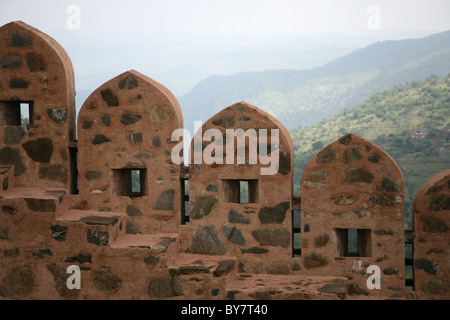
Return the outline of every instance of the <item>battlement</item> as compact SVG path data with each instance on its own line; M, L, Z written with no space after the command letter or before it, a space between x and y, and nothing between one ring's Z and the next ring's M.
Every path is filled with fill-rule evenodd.
M385 151L360 136L349 133L322 149L307 163L300 181L294 181L294 156L292 139L286 128L271 115L245 102L238 102L222 110L203 124L190 143L190 164L184 164L183 134L183 115L177 99L167 88L135 70L126 71L97 88L81 106L76 126L74 72L69 56L55 40L22 22L12 22L0 28L0 295L4 299L357 299L450 299L450 170L440 173L425 184L417 195L413 209L415 230L404 231L404 179L399 166ZM81 269L81 289L67 288L68 268L74 265ZM368 288L369 266L379 268L380 288ZM413 246L413 258L404 259L406 245ZM294 197L293 185L300 185L301 197ZM414 279L407 278L406 268L412 267ZM29 120L20 115L24 108Z

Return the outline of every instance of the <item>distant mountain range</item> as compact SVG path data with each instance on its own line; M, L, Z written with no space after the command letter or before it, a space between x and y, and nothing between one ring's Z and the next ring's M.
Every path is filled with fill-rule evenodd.
M191 130L193 121L200 120L204 122L220 110L238 101L246 101L275 116L289 129L314 125L325 118L330 118L344 108L353 108L377 92L414 80L423 80L432 75L442 77L450 73L450 30L418 39L414 39L378 42L332 61L322 66L306 70L271 70L259 72L244 72L226 76L211 76L200 82L188 93L179 98L183 112L186 128Z
M343 55L347 54L369 43L371 38L337 37L317 37L294 35L270 36L218 35L132 33L109 33L87 36L67 32L54 34L61 42L71 58L75 71L77 91L76 101L78 110L91 92L105 82L130 69L134 69L161 83L174 93L177 98L189 92L200 81L213 74L229 75L245 71L262 71L268 69L304 69L316 67Z
M409 83L393 87L388 90L377 93L353 109L346 108L330 119L323 120L319 123L305 129L291 130L291 135L294 143L295 193L299 194L301 176L306 163L319 151L333 141L347 133L355 133L374 143L389 153L401 168L405 181L405 207L406 223L408 227L412 227L412 203L421 186L436 174L450 168L450 73L447 77L439 78L431 75L426 81L413 81Z

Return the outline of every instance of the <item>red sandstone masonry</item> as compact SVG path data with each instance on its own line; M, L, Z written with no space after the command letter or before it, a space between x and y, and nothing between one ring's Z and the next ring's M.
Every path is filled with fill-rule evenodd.
M194 234L194 244L189 239L186 250L195 253L218 254L229 254L237 256L242 270L249 272L256 269L267 269L273 262L282 262L291 270L292 251L291 240L291 203L293 183L293 149L291 137L284 126L267 113L245 102L239 102L221 111L206 122L201 129L203 133L212 128L217 129L223 134L224 142L223 154L226 158L225 143L233 143L227 139L226 129L239 128L245 131L252 128L257 130L262 129L279 130L279 146L273 145L273 149L278 148L279 156L276 160L279 164L279 170L274 175L261 175L261 168L270 166L262 164L259 158L257 164L245 164L238 164L235 151L233 164L228 163L225 158L222 164L206 164L203 158L203 163L190 165L190 226L181 228L189 228ZM231 183L241 180L252 180L255 197L254 203L240 204L227 200L227 193L233 193L232 188L239 189L238 185L227 185L231 179ZM203 232L203 229L217 236L216 247L197 239L195 234ZM191 148L191 163L194 161L193 142ZM203 142L205 148L209 145L217 142ZM247 139L245 145L247 149L251 148ZM269 145L275 143L268 140ZM234 144L236 150L237 140Z
M107 82L92 93L81 108L78 119L79 185L80 190L79 201L85 206L102 211L114 211L127 212L130 220L134 221L142 233L167 232L176 232L180 219L180 167L171 162L171 151L174 145L170 139L172 132L184 126L181 110L175 97L162 85L135 71L131 70ZM129 197L125 185L131 182L130 169L141 169L142 195Z
M222 110L203 125L202 130L214 128L223 133L228 129L280 129L278 150L279 170L275 175L261 175L262 164L190 164L188 173L172 162L171 151L178 142L171 142L172 131L183 128L182 112L176 99L167 88L134 70L118 75L95 90L82 106L78 120L78 141L75 141L75 118L73 69L69 58L62 47L48 36L21 22L14 22L0 27L0 299L373 299L398 298L449 299L449 199L450 187L448 170L434 177L421 188L414 205L415 239L415 291L408 295L404 288L405 275L403 218L404 184L400 169L388 154L370 142L354 134L345 135L317 153L307 164L301 182L302 258L292 258L292 209L299 204L293 202L293 182L293 145L289 133L278 120L248 103L240 102ZM190 225L181 225L181 178L190 178ZM69 172L76 172L70 165L69 146L79 152L78 172L79 194L71 195ZM368 290L366 284L368 265L380 266L382 282L381 290ZM17 124L18 101L33 102L32 125ZM81 290L68 290L66 269L73 264L81 268ZM252 190L250 203L239 203L235 181L246 180ZM348 252L347 229L359 229L357 252ZM132 187L130 175L139 170L141 191ZM203 142L205 151L210 142Z
M65 50L54 40L47 35L32 27L22 22L16 21L3 26L0 30L0 125L5 128L0 131L0 140L2 144L0 151L0 164L14 165L14 186L31 187L62 187L67 188L69 184L69 168L68 143L75 138L75 98L74 75L72 64ZM28 125L19 125L11 124L11 110L17 110L19 101L25 101L31 103L33 110L32 123Z
M420 293L422 299L448 299L450 292L450 221L450 169L436 175L423 185L416 197L413 205L415 234L414 245L414 262L415 290Z
M302 254L303 266L313 275L333 274L350 277L349 294L357 296L366 295L400 297L404 296L404 215L403 211L404 185L402 173L396 163L387 153L368 141L354 134L348 134L318 152L306 165L301 181L302 237ZM367 270L368 265L378 265L381 270L382 290L368 290L366 286ZM358 229L362 230L358 236L358 252L355 258L345 252L347 237L341 233L348 229Z

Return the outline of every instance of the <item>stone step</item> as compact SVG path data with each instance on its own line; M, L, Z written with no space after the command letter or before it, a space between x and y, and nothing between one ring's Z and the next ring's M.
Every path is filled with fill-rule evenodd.
M9 188L0 192L1 205L0 206L0 212L2 215L2 220L0 226L1 239L9 240L14 242L16 246L23 246L27 247L32 246L45 246L48 242L52 234L51 228L54 224L56 217L64 212L68 207L68 200L66 196L66 190L49 188Z
M110 247L115 248L142 248L147 249L154 250L160 253L166 253L170 256L174 257L178 251L178 241L179 239L177 234L126 234L120 236L117 240L113 241L110 245Z
M23 199L26 204L26 208L33 212L42 213L53 213L57 216L63 214L68 208L68 201L66 198L67 190L51 188L9 188L1 192L2 203L5 202Z
M94 245L102 246L106 246L117 240L121 236L125 235L126 213L106 212L90 210L84 210L70 209L56 219L57 224L53 230L53 237L56 238L63 234L67 241L76 241L80 242L85 241Z
M219 277L227 275L231 275L232 277L236 274L237 266L236 257L232 256L212 255L208 255L184 253L179 253L176 257L176 259L168 262L169 274L179 276L195 274L210 274L215 277Z
M250 274L238 274L236 279L227 285L227 298L231 300L246 300L250 299L265 300L332 300L345 299L347 287L348 279L343 277L317 276L293 275Z

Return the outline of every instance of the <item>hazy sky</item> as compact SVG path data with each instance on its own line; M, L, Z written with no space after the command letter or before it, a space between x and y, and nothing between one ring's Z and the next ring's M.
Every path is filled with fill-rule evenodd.
M385 33L405 31L433 33L450 29L450 0L263 0L99 0L0 0L0 25L16 20L21 20L46 32L61 29L68 29L67 22L70 18L73 25L73 11L67 12L71 5L75 5L79 10L79 29L73 30L80 33L89 34L110 31L114 32L123 31L208 33L209 34L275 34L298 33L311 35L320 33L357 34L374 32ZM372 29L368 28L367 23L374 11L367 12L371 5L379 10L378 28Z

